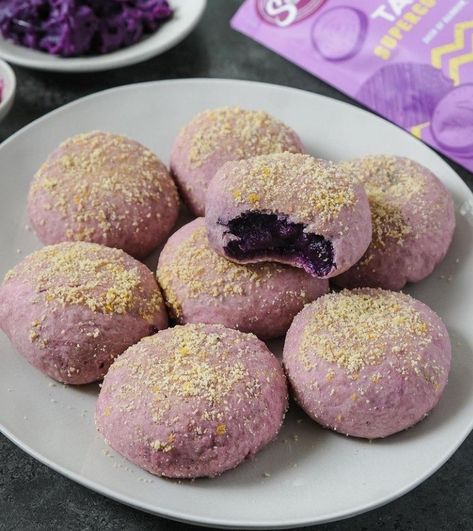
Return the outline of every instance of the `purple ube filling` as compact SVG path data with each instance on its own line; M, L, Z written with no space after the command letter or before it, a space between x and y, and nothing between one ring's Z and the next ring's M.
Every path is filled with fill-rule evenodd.
M136 43L143 35L157 30L161 22L173 14L167 0L0 0L0 31L3 37L17 44L64 57L70 57L91 54L104 54Z
M238 238L229 242L224 249L225 253L231 258L242 261L261 257L288 260L304 268L305 271L314 276L323 277L330 273L335 266L333 247L331 242L320 235L304 232L305 226L301 223L291 223L286 218L273 214L249 212L227 222L228 232Z

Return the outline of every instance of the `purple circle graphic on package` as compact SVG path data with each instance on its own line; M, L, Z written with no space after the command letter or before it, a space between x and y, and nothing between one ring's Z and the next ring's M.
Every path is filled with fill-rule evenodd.
M432 134L439 145L448 150L461 153L465 155L473 156L473 84L468 84L454 89L447 94L438 104L434 112L431 127Z
M367 16L362 12L356 9L349 7L336 7L325 12L317 19L312 28L311 33L313 45L323 58L329 61L342 61L350 59L359 53L364 43L367 34L368 22Z
M453 88L453 82L439 70L429 65L413 63L398 63L384 66L364 83L356 96L363 103L391 121L405 128L409 128L416 125L430 121L437 104Z

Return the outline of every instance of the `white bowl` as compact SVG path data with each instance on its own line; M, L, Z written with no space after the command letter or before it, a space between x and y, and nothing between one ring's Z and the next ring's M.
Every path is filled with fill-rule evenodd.
M10 66L4 61L0 59L0 79L3 80L4 85L3 90L0 106L0 120L4 119L10 110L13 104L15 96L16 90L16 77L14 72Z
M107 54L97 56L65 58L51 55L47 53L31 49L11 43L0 36L0 57L14 64L39 70L63 72L89 72L113 69L137 63L158 55L166 51L181 41L189 34L199 21L204 11L206 4L206 0L170 0L170 4L174 11L173 17L167 21L155 32L133 45Z

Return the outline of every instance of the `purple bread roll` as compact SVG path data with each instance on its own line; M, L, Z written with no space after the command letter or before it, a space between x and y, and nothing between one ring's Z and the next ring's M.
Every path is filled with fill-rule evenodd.
M65 141L53 152L34 177L28 200L28 213L32 226L42 243L50 244L66 241L82 240L119 248L138 258L145 257L168 236L178 216L179 204L176 188L166 168L152 152L138 143L125 137L109 133L93 132L75 136Z
M210 184L206 209L206 222L210 244L216 251L233 261L244 264L266 261L274 261L302 268L308 273L319 278L326 278L341 274L360 259L371 241L371 218L367 197L362 185L348 172L336 164L315 159L308 155L284 153L258 157L241 161L227 163L219 170Z
M169 239L160 255L157 274L170 313L180 324L196 323L220 324L246 332L251 332L263 339L278 337L285 334L295 316L305 304L328 292L328 281L314 278L299 269L280 264L272 263L245 265L236 264L218 255L209 245L204 219L198 218L180 229Z
M114 358L143 337L167 326L167 317L163 300L158 286L150 270L145 266L120 250L83 242L68 242L46 247L30 255L8 273L0 289L0 326L18 351L34 366L55 380L71 384L85 384L101 379L107 371Z
M369 199L372 215L373 236L371 244L362 259L345 273L337 277L334 282L342 287L380 287L386 289L401 290L407 282L417 282L430 275L438 263L443 260L451 243L455 227L455 217L453 201L448 191L436 176L425 167L407 158L380 155L366 157L343 164L344 166L363 182Z
M280 363L260 340L251 334L246 334L217 325L190 324L171 328L144 339L126 351L112 366L106 376L98 399L96 413L96 427L111 447L137 465L154 474L175 478L213 477L233 468L268 444L279 432L287 407L287 389L285 377Z
M299 138L295 132L284 124L262 111L252 111L234 107L228 107L204 111L193 118L180 132L174 143L171 158L171 169L184 200L191 211L197 216L204 216L207 188L216 171L226 162L243 159L259 155L289 151L295 153L303 153L303 147Z
M342 61L350 59L359 53L366 39L368 24L367 15L360 10L345 6L339 6L326 11L317 18L312 28L311 32L313 45L323 58L329 61Z
M295 319L286 337L283 356L285 367L297 401L309 416L324 426L344 434L371 439L385 437L410 427L424 418L438 402L447 383L451 360L451 347L447 329L439 317L424 304L404 294L368 288L325 295L306 307Z

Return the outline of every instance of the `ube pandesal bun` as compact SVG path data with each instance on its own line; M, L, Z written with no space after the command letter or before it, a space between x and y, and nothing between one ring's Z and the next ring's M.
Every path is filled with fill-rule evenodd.
M189 324L168 329L140 341L116 360L105 377L96 408L96 427L110 446L135 464L156 475L179 478L213 477L233 468L268 444L280 430L288 403L286 380L280 363L260 340L253 335L226 328L220 325Z
M210 184L206 209L206 222L210 244L218 252L232 261L244 264L265 261L274 261L301 268L315 277L326 278L341 274L357 262L365 252L371 240L371 218L367 196L361 183L348 172L334 163L318 160L308 155L285 153L263 156L225 164L218 172Z
M34 177L28 200L28 213L32 227L41 241L47 245L66 241L88 241L122 249L136 258L145 257L168 236L178 216L179 203L176 187L164 164L149 150L137 142L117 134L94 132L75 136L62 143L49 157Z
M167 317L162 296L152 273L148 268L120 250L85 242L65 242L44 248L28 256L8 273L0 289L0 325L18 352L34 366L57 381L70 384L85 384L103 378L114 358L143 337L167 326Z
M328 281L312 277L300 269L277 263L267 263L243 265L231 262L218 254L211 248L208 241L204 219L198 218L174 233L165 245L160 255L157 274L170 313L180 324L196 323L220 324L246 332L250 332L265 340L284 335L289 327L294 317L307 303L328 292L329 288Z
M285 152L302 153L304 149L298 136L292 129L263 111L244 110L238 107L227 107L203 111L195 116L180 132L175 141L171 157L171 169L184 200L191 211L197 216L204 216L206 194L209 183L218 169L226 162L271 153Z
M407 282L417 282L427 277L444 258L452 240L455 227L455 217L453 200L446 188L432 172L423 166L407 158L379 155L366 157L343 164L361 180L365 187L371 207L373 232L372 241L363 258L347 272L337 277L334 282L340 286L348 288L359 287L380 287L386 289L401 290Z
M371 439L385 437L410 427L424 418L438 402L447 383L451 360L451 347L447 329L439 317L424 304L405 294L370 288L364 288L329 294L308 305L296 317L287 334L283 354L285 368L296 399L309 416L324 426L347 435Z

